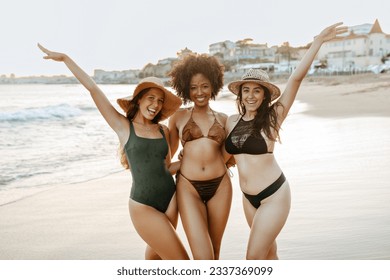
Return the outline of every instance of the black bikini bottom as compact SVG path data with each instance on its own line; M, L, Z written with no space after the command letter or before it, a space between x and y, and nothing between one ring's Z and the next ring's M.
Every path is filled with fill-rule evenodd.
M286 179L283 173L282 173L278 179L273 183L269 186L256 195L253 195L247 194L243 192L243 193L247 199L256 209L260 207L261 203L261 201L275 193L283 184L286 180Z
M198 193L203 202L206 203L213 197L225 175L225 174L219 177L213 179L207 180L191 180L187 178L182 174L180 173L181 176L191 183Z

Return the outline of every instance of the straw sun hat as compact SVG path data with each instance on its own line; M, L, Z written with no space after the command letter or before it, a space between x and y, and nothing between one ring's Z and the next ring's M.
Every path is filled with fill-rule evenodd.
M243 75L241 80L232 82L228 84L228 89L233 93L237 95L238 95L240 88L241 85L248 82L253 82L258 84L268 89L271 95L271 101L274 100L279 97L281 93L279 88L275 85L271 83L268 75L265 71L258 69L250 69L248 72Z
M130 101L136 96L143 90L149 88L157 88L163 91L165 96L164 97L164 102L161 111L162 116L161 121L166 119L172 115L181 105L182 103L181 99L165 88L163 82L159 78L153 77L148 77L143 79L142 79L136 87L134 91L133 95L118 99L117 98L117 102L122 109L127 113L130 105Z

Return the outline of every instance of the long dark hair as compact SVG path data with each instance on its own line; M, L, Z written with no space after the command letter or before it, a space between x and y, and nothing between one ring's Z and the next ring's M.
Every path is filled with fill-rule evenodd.
M126 113L126 117L131 123L139 110L139 100L152 88L148 88L141 90L130 102L130 104ZM130 169L130 166L127 159L124 149L124 147L119 147L119 153L120 161L122 165L125 169ZM152 122L156 124L161 120L162 116L162 110L160 110L160 112L153 118ZM129 132L132 133L134 132Z
M279 102L272 103L271 95L268 89L264 87L262 87L264 90L264 99L263 101L257 110L254 125L256 129L264 131L267 138L273 141L280 141L279 133L280 127L277 120L277 115L276 108L283 105ZM236 100L239 113L242 116L244 116L246 112L246 108L242 101L242 84L239 89L239 92L237 96L237 100ZM276 134L275 136L272 132L273 129Z

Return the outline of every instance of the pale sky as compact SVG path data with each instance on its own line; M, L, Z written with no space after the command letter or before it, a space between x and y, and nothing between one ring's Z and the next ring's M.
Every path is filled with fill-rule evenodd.
M35 46L39 42L48 49L67 53L88 73L92 75L94 69L115 70L140 69L148 63L156 64L159 59L176 56L177 52L186 47L197 53L207 53L210 44L226 40L236 41L246 38L252 38L256 44L280 45L287 40L293 46L303 46L310 42L314 36L327 26L340 21L349 26L371 23L378 19L383 31L390 35L390 0L324 0L320 1L310 0L184 0L16 0L0 0L0 75L4 74L8 76L12 73L18 76L71 74L63 64L42 59L43 53Z

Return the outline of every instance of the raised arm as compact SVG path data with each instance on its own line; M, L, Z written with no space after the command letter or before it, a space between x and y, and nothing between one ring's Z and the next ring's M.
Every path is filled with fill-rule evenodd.
M295 70L290 77L288 81L285 89L282 95L279 100L283 106L283 108L280 107L278 112L279 114L279 121L280 123L284 120L288 113L294 101L302 81L305 77L317 53L324 42L331 40L337 37L337 35L344 33L349 29L345 26L340 26L343 22L339 22L328 27L323 30L319 35L315 37L310 47Z
M119 136L122 132L123 128L127 128L127 119L115 109L111 103L104 94L91 77L80 68L70 57L65 54L51 51L38 44L38 47L47 55L42 58L66 63L65 64L82 85L90 92L92 98L96 105L98 109L109 125Z

